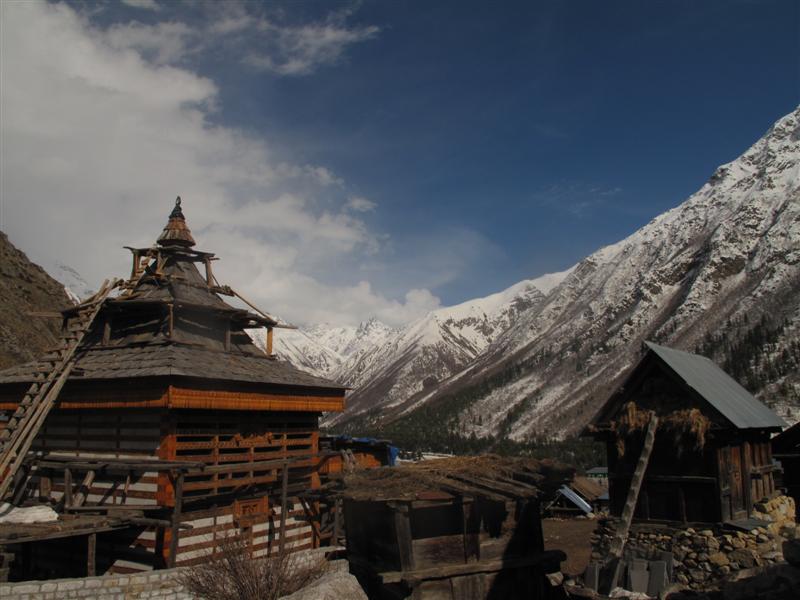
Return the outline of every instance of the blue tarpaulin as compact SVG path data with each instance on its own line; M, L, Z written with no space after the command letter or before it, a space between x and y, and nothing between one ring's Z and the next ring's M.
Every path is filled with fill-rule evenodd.
M340 435L335 438L344 442L351 442L364 444L374 446L385 446L387 453L388 466L396 466L396 460L399 454L399 448L396 447L390 444L385 440L380 440L375 438L363 437L352 437L344 435Z

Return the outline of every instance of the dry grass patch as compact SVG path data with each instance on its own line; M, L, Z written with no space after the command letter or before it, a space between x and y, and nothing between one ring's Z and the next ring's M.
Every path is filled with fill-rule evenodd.
M181 575L181 582L188 592L202 600L275 600L305 587L318 579L328 571L329 564L323 557L311 564L301 561L298 554L286 551L265 558L252 558L250 548L246 542L236 537L227 537L220 541L217 552L209 556L208 562L190 567Z

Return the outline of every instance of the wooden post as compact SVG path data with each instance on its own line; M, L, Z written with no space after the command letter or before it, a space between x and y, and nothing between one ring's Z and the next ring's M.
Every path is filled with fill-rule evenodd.
M131 470L126 474L126 478L122 493L121 504L123 504L126 502L130 486L132 474Z
M280 524L279 556L283 555L285 548L286 526L286 518L288 499L287 500L288 488L288 469L289 463L285 462L283 466L282 481L281 507Z
M462 497L456 498L461 510L462 541L464 556L464 562L467 563L469 559L469 547L467 535L468 527L467 528L468 520L468 515L463 495Z
M72 506L72 476L71 472L69 468L65 468L64 473L64 507L68 508Z
M176 474L172 473L174 484L174 506L172 518L170 543L169 554L168 567L173 568L176 564L176 558L178 550L179 534L179 527L182 508L182 503L184 476L184 472L181 471Z
M92 577L96 575L96 545L97 533L92 533L88 535L87 546L87 577Z
M272 326L267 328L266 349L266 353L269 357L273 355L273 330Z
M748 518L752 513L753 509L752 476L751 472L752 468L751 451L751 445L749 441L745 441L741 447L742 459L741 472L742 484L744 495L744 502Z
M159 250L156 254L156 268L155 272L156 276L160 278L163 277L163 268L167 259L164 255L163 257Z
M39 494L41 498L45 498L49 499L51 495L52 491L52 480L50 476L50 470L46 471L42 469L39 482Z
M73 507L78 507L82 506L88 497L90 489L95 479L95 471L93 470L88 471L77 492L72 500L71 505Z
M680 520L684 523L687 523L687 515L685 497L684 488L679 482L677 486L678 494L678 499Z
M111 329L111 321L110 317L106 314L103 325L103 330L102 345L108 345L110 341Z
M171 303L167 305L168 307L168 337L172 338L174 331L174 307L172 303Z
M138 275L139 268L140 264L140 258L139 251L132 251L133 259L131 275L130 279L135 281L135 280Z
M403 503L391 504L394 514L394 523L402 572L414 569L414 560L412 546L412 540L410 522L409 505Z
M212 270L210 257L206 257L204 261L205 265L206 277L207 286L211 288L214 284L214 280Z
M341 519L342 503L341 499L337 498L334 502L334 524L333 541L333 545L338 545L341 534Z

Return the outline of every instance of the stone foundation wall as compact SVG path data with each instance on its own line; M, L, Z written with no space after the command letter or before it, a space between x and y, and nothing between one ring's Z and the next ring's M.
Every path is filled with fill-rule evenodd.
M109 575L93 577L8 583L0 583L0 599L39 600L82 599L103 600L193 600L193 596L186 592L180 582L181 576L188 568L182 567L129 575ZM330 552L338 548L325 547L313 550L299 552L292 556L296 568L313 565ZM331 563L331 571L348 570L347 561L338 560Z
M135 599L145 598L157 600L192 600L192 596L185 591L179 582L180 575L183 569L168 569L154 572L129 575L117 575L55 580L31 581L0 584L0 598L9 598L31 600L92 599L102 600Z
M692 589L706 589L716 587L734 573L741 570L783 562L783 549L785 541L800 539L800 529L794 521L795 508L793 499L786 496L779 496L772 500L756 505L759 512L753 517L770 522L768 526L756 528L748 532L725 530L718 524L709 524L707 528L678 528L666 526L633 523L625 549L635 556L653 560L658 559L661 552L672 552L674 581ZM601 560L606 556L614 531L615 522L610 519L600 522L592 538L592 560Z

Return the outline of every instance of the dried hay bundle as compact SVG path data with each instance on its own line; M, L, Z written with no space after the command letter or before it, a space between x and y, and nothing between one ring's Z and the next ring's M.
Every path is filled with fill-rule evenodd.
M626 439L631 433L642 431L646 428L650 421L652 415L652 411L639 409L635 402L631 401L625 405L623 414L615 421L611 421L611 428L616 436L616 447L618 456L623 457L625 453L625 443Z
M705 447L707 433L711 425L711 421L696 408L674 411L660 418L658 429L670 431L674 434L676 448L680 454L683 447L683 438L689 436L693 438L694 444L693 449L699 451ZM639 408L632 400L625 405L623 414L615 421L611 421L611 430L616 436L616 447L619 458L624 456L626 440L630 434L642 431L646 428L654 411Z
M700 451L704 448L706 440L706 435L711 425L711 421L696 408L678 411L674 411L662 419L660 426L673 432L676 442L676 447L680 450L682 447L681 440L686 436L691 436L694 440L694 450Z

